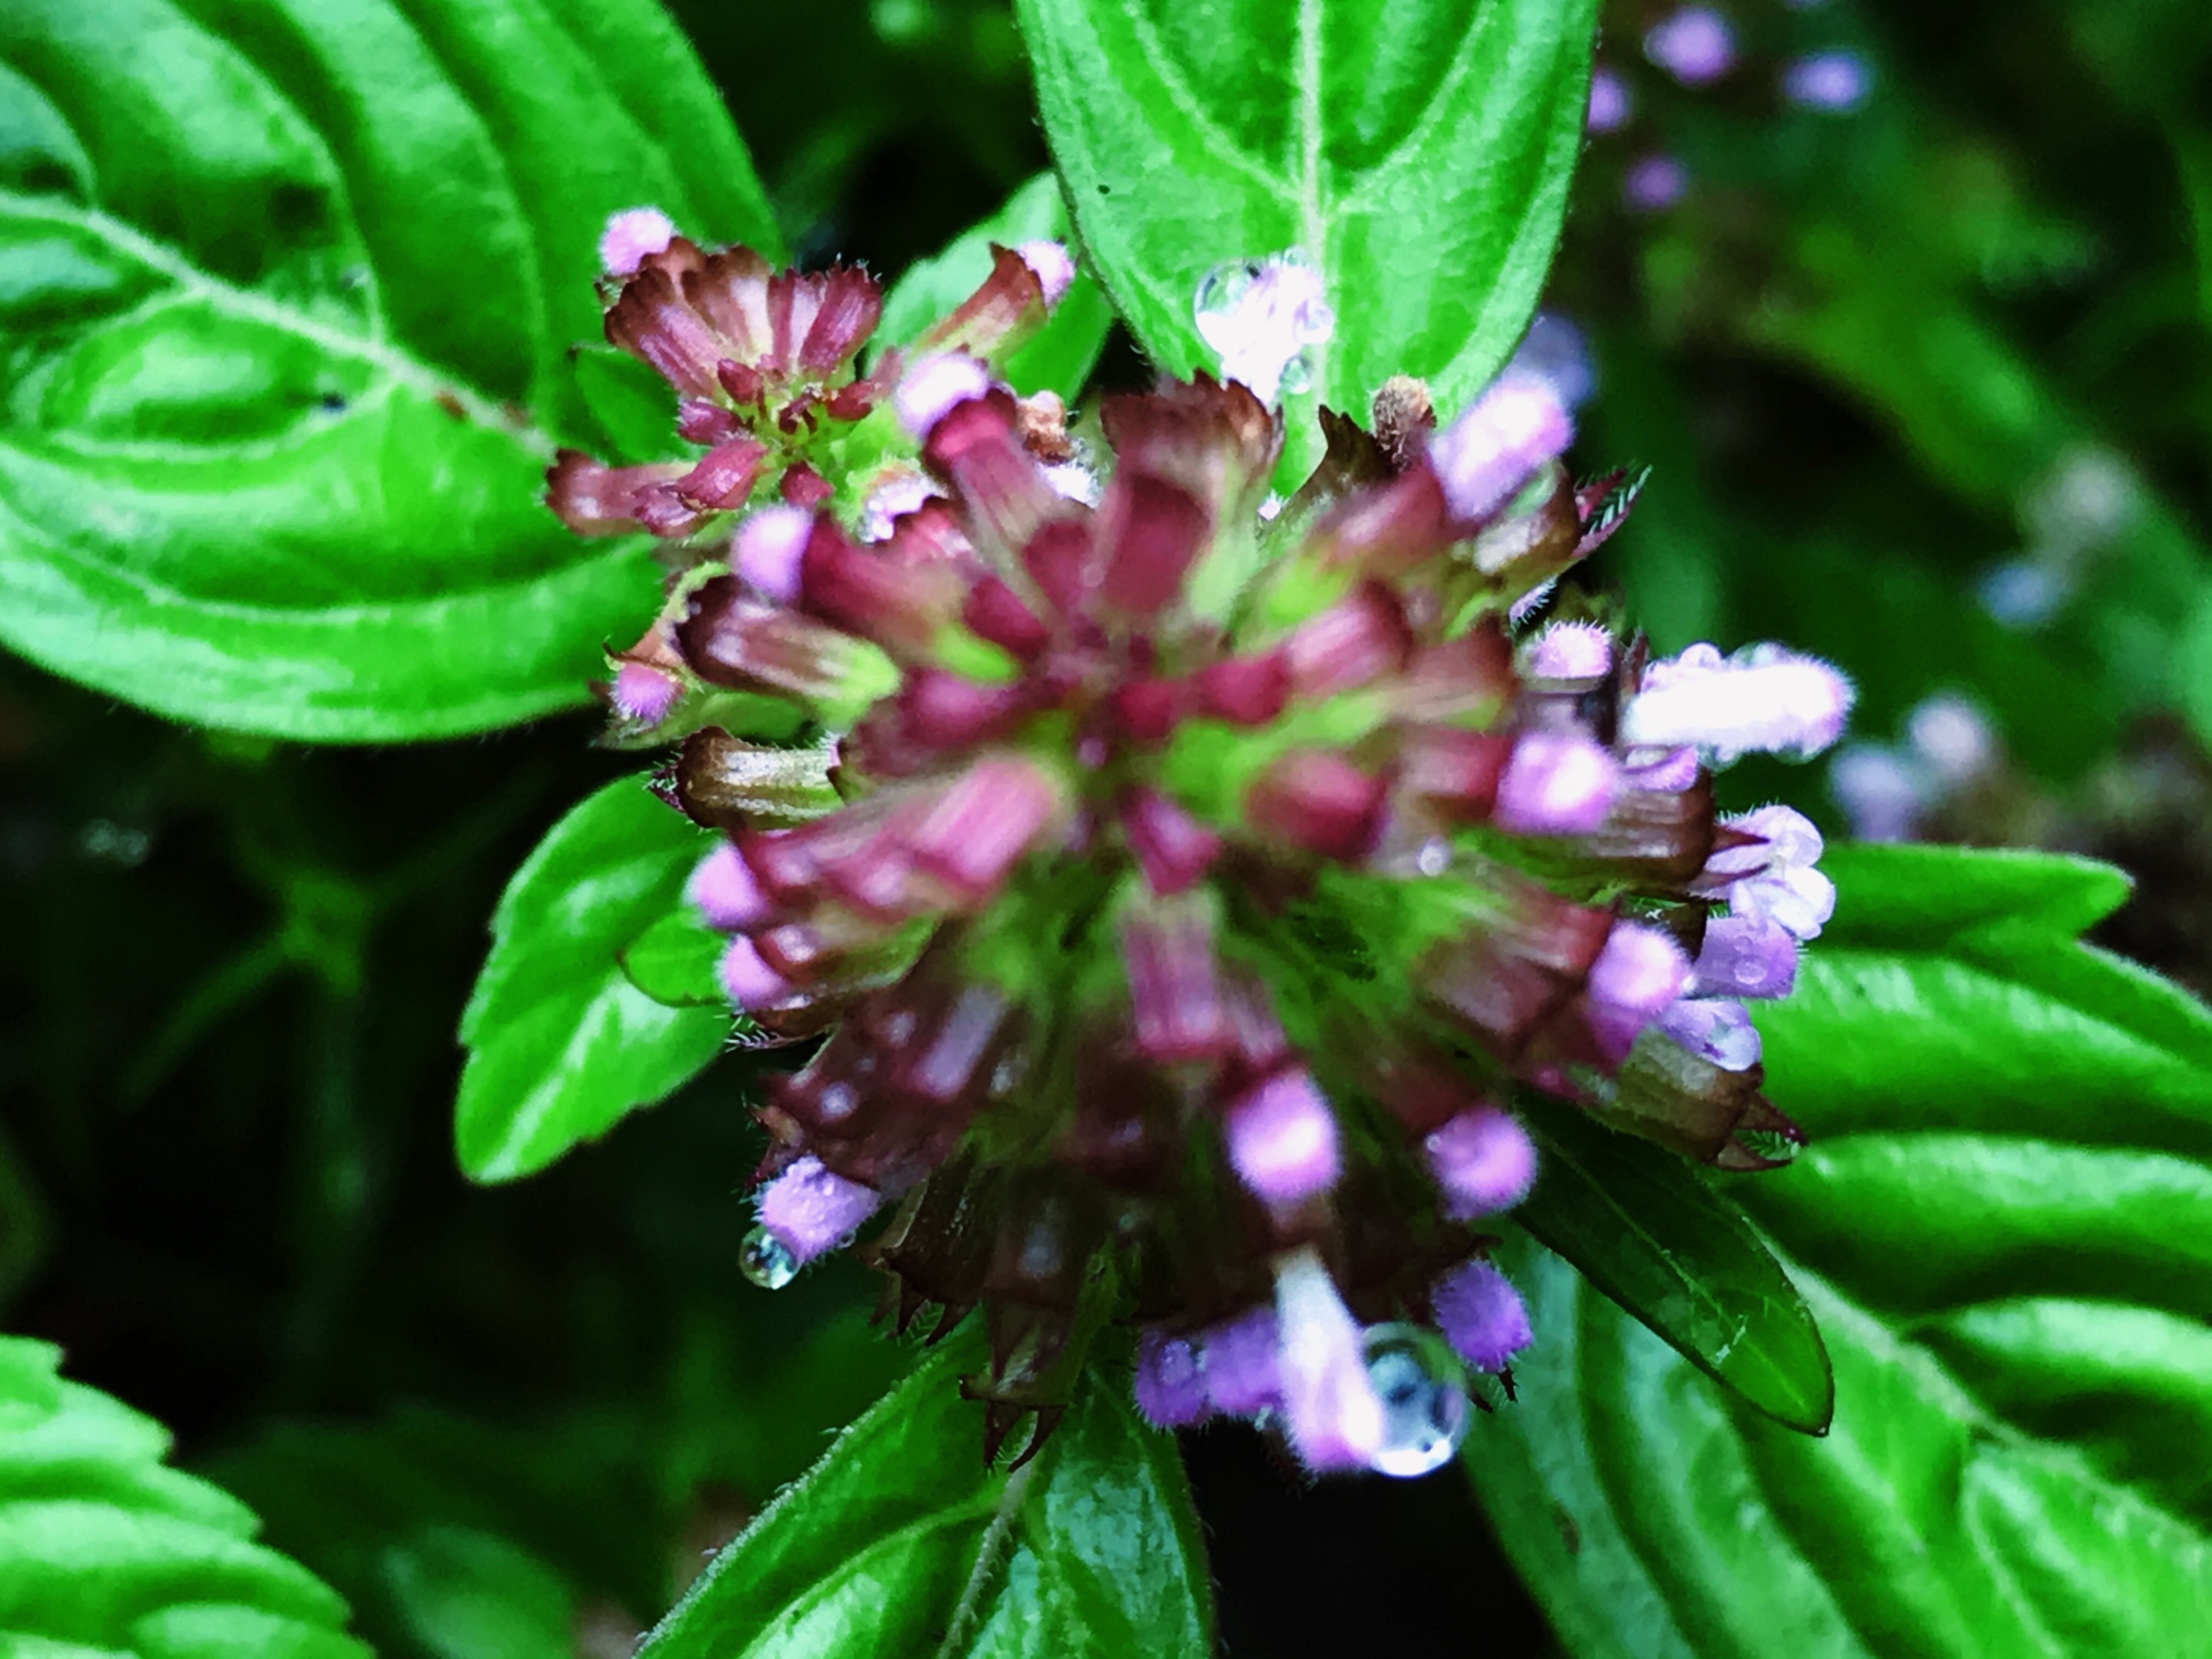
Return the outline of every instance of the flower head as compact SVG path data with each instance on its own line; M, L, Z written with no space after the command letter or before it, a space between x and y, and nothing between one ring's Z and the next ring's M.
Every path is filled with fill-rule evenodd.
M1464 1427L1463 1369L1502 1367L1528 1334L1472 1223L1511 1208L1535 1178L1535 1148L1508 1102L1534 1088L1715 1164L1753 1169L1794 1133L1701 1008L1787 988L1811 870L1802 836L1774 820L1717 825L1707 766L1756 744L1802 748L1821 718L1796 659L1747 658L1724 699L1674 693L1712 665L1647 664L1641 640L1569 615L1516 642L1512 617L1614 530L1640 479L1576 483L1559 464L1571 422L1550 381L1516 370L1441 424L1418 382L1386 386L1370 434L1331 414L1329 453L1308 484L1265 513L1282 441L1282 350L1322 331L1301 266L1267 261L1218 313L1227 376L1103 398L1083 434L994 382L982 303L962 308L897 368L851 378L864 313L851 277L783 280L677 240L622 288L609 328L757 443L781 486L684 534L695 554L641 653L669 667L700 707L784 710L784 735L836 734L811 748L750 740L700 720L665 780L674 802L728 836L690 884L698 912L725 933L722 984L769 1039L820 1042L757 1109L769 1136L748 1270L771 1284L860 1231L902 1326L928 1307L986 1310L992 1364L969 1382L997 1438L1030 1411L1048 1423L1090 1332L1115 1316L1142 1326L1137 1396L1158 1422L1267 1413L1310 1468L1428 1468ZM913 448L866 491L793 492L789 480L840 419ZM1011 252L1036 303L1054 284Z
M699 568L726 561L760 599L788 604L814 508L831 505L875 539L933 493L918 464L919 441L946 409L991 389L997 365L1034 333L1073 280L1073 261L1056 241L994 249L994 271L975 294L907 348L881 350L866 375L859 365L882 312L881 288L866 270L840 264L814 273L778 270L743 246L707 251L683 236L659 210L642 207L612 216L602 238L608 341L665 380L678 396L674 441L690 452L680 459L613 465L563 449L548 474L548 505L576 532L591 536L648 532L659 539L673 571L669 609L639 647L617 657L607 695L621 742L680 736L705 688L668 641L676 615ZM1070 459L1057 400L1045 397L1022 407L1030 435L1058 461ZM737 515L750 508L733 558L727 552Z

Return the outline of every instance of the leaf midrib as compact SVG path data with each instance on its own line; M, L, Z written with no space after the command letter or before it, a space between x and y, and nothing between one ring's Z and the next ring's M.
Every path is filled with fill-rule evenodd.
M472 422L512 435L532 456L550 459L555 447L550 437L532 422L468 383L378 337L364 337L331 326L295 308L210 276L172 246L148 236L111 215L0 186L0 206L31 220L83 231L170 281L185 297L199 300L234 318L295 336L331 354L363 362L434 399L452 399Z

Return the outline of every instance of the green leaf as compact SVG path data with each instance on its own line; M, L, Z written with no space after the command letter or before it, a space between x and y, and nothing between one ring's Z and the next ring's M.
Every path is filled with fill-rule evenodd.
M653 922L620 954L621 965L631 983L654 1000L668 1007L726 1006L728 1000L720 986L715 969L728 939L708 926L692 906L686 905Z
M715 1561L641 1650L641 1659L816 1659L843 1655L1035 1656L1127 1654L1199 1658L1212 1652L1212 1616L1197 1527L1173 1440L1137 1417L1126 1368L1094 1364L1085 1374L1065 1419L1034 1461L1012 1474L984 1463L981 1408L960 1398L957 1376L982 1360L981 1344L964 1336L927 1357L908 1378L839 1437L822 1461Z
M19 0L0 21L0 335L10 342L0 377L0 641L51 669L157 711L210 724L309 739L379 740L481 731L580 702L604 641L641 628L659 587L642 544L574 539L538 504L555 442L590 436L562 359L570 343L599 335L596 236L608 212L653 200L695 232L775 244L775 227L744 151L689 47L652 0Z
M663 1006L629 981L618 955L655 922L678 911L684 880L712 839L650 794L636 779L620 780L604 787L562 819L512 878L492 921L493 946L463 1018L461 1036L469 1051L457 1103L456 1144L462 1167L477 1181L507 1180L539 1170L578 1142L601 1134L633 1108L660 1099L700 1071L720 1050L730 1025L722 1008Z
M1320 270L1339 319L1335 341L1313 352L1313 394L1334 407L1363 412L1382 380L1400 372L1427 378L1445 410L1461 405L1500 368L1526 328L1551 260L1582 136L1595 10L1595 0L1405 0L1386 6L1347 0L1018 0L1017 15L1030 48L1046 133L1088 258L1142 345L1166 371L1212 366L1196 334L1192 306L1201 278L1217 264L1301 247Z
M85 1656L83 1659L216 1659L243 1655L288 1659L367 1659L368 1650L342 1632L347 1609L337 1595L297 1565L252 1542L258 1525L252 1513L221 1490L164 1465L170 1438L159 1425L108 1396L58 1377L58 1349L24 1338L0 1337L0 1652Z
M904 343L969 297L991 273L990 244L1012 247L1033 239L1068 240L1068 222L1056 179L1050 173L1038 175L1014 192L997 214L955 239L942 251L914 264L887 292L878 338L884 343ZM1094 277L1080 271L1040 334L1012 356L1005 368L1010 384L1024 395L1048 389L1071 401L1079 393L1095 367L1113 319L1112 309Z
M1735 1403L1557 1261L1516 1245L1508 1261L1531 1304L1539 1340L1515 1365L1520 1402L1478 1425L1468 1462L1508 1549L1577 1655L1753 1659L2154 1659L2212 1652L2212 1014L2170 985L2073 941L2070 930L2119 890L2077 860L1869 847L1837 850L1838 920L1809 950L1796 994L1760 1012L1772 1096L1813 1137L1794 1165L1729 1185L1774 1242L1820 1324L1835 1368L1837 1413L1826 1440L1796 1437Z
M1528 1113L1525 1119L1543 1154L1538 1186L1515 1213L1520 1224L1702 1370L1780 1423L1808 1433L1825 1433L1833 1412L1833 1383L1820 1333L1798 1292L1736 1206L1706 1183L1686 1160L1631 1136L1613 1132L1573 1109L1553 1109Z

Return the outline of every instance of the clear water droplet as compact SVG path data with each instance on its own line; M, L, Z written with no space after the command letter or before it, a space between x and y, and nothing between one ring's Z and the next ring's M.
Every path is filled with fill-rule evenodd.
M1369 1380L1382 1404L1384 1415L1383 1441L1371 1464L1377 1472L1396 1478L1412 1478L1429 1474L1450 1461L1464 1437L1470 1415L1469 1400L1456 1376L1447 1372L1433 1357L1434 1343L1409 1324L1396 1323L1371 1327L1364 1335Z
M1249 260L1233 260L1215 266L1202 277L1195 293L1194 314L1203 337L1208 322L1225 319L1245 296L1261 273L1260 263Z
M762 1225L756 1225L747 1235L740 1247L739 1267L745 1277L757 1287L776 1291L789 1284L798 1273L799 1264L792 1250Z
M1431 878L1440 877L1448 872L1453 863L1449 842L1443 836L1433 836L1424 842L1415 855L1415 866L1422 876Z
M1311 364L1306 353L1302 350L1284 362L1279 384L1280 392L1285 395L1301 394L1310 390L1312 383Z

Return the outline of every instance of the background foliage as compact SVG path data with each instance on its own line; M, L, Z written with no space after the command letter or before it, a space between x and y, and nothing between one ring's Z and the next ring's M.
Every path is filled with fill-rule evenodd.
M507 874L629 768L574 705L612 621L647 602L624 544L577 543L530 506L546 447L593 432L568 347L595 337L591 249L573 228L657 198L694 228L897 272L1000 210L1068 127L1072 46L1042 52L1034 94L1015 17L981 0L811 5L29 3L0 16L0 1324L61 1345L0 1350L0 1546L67 1502L88 1528L159 1516L182 1567L173 1592L37 1634L97 1648L348 1652L326 1590L241 1541L248 1517L217 1489L163 1470L160 1438L100 1389L172 1425L185 1466L252 1507L266 1540L339 1592L386 1655L619 1655L908 1358L863 1324L865 1275L830 1264L775 1297L730 1271L755 1151L737 1088L713 1072L669 1103L510 1187L469 1188L453 1166L454 1035ZM1232 1653L1376 1650L1449 1632L1457 1645L1534 1654L2170 1654L2207 1642L2211 1037L2200 1009L2073 936L2212 984L2212 25L2193 0L1736 8L1746 59L1696 93L1640 64L1636 38L1656 11L1608 6L1600 59L1632 76L1638 113L1589 141L1546 301L1581 326L1598 392L1583 457L1656 466L1632 528L1607 550L1627 599L1662 644L1786 637L1846 664L1863 693L1859 730L1889 739L1930 694L1957 692L1989 717L2001 754L1928 826L1950 839L2042 845L2116 860L2138 888L2062 860L1977 866L1836 858L1844 910L1767 1024L1777 1096L1816 1146L1780 1177L1731 1183L1815 1312L1836 1369L1837 1428L1793 1436L1729 1401L1531 1245L1540 1345L1521 1401L1476 1424L1472 1481L1307 1488L1227 1431L1185 1437ZM1438 273L1526 261L1512 240L1380 246L1358 234L1359 187L1315 196L1293 134L1237 130L1246 165L1197 170L1190 246L1281 244L1319 214L1316 252L1371 288L1378 337L1463 392L1512 344L1472 311L1435 326ZM1295 8L1126 9L1129 29L1228 15L1270 48L1240 58L1200 32L1107 56L1114 75L1166 74L1234 104L1240 75L1418 79L1419 63L1486 71L1502 4L1411 9L1411 22L1304 52ZM1004 1559L1030 1562L968 1621L972 1649L1092 1618L1046 1516L1069 1475L1129 1425L1109 1401L1029 1477ZM1112 144L1218 144L1158 129L1060 155L1106 283L1158 354L1193 350L1173 284L1146 295L1131 273L1204 260L1153 253ZM1352 104L1317 80L1334 179L1437 178L1436 215L1471 223L1504 176L1468 170L1400 100ZM1849 46L1873 65L1875 90L1849 115L1790 109L1773 92L1789 58ZM1739 769L1736 805L1783 796L1844 827L1821 770ZM1632 210L1627 169L1656 151L1688 172L1682 201ZM1204 1585L1167 1579L1146 1604L1192 1641L1212 1617ZM1581 96L1515 112L1537 149L1575 142ZM477 1142L477 1167L519 1171L559 1150L513 1132ZM1129 1503L1187 1516L1158 1464L1116 1463ZM407 747L308 749L288 740L441 737L554 714L498 735ZM1322 364L1322 389L1356 397L1379 371L1347 350ZM983 1540L1000 1499L955 1509L956 1557ZM1105 11L1021 0L1033 33ZM683 854L625 873L649 906ZM1134 343L1116 333L1102 372L1141 378ZM15 1451L85 1425L68 1459Z

